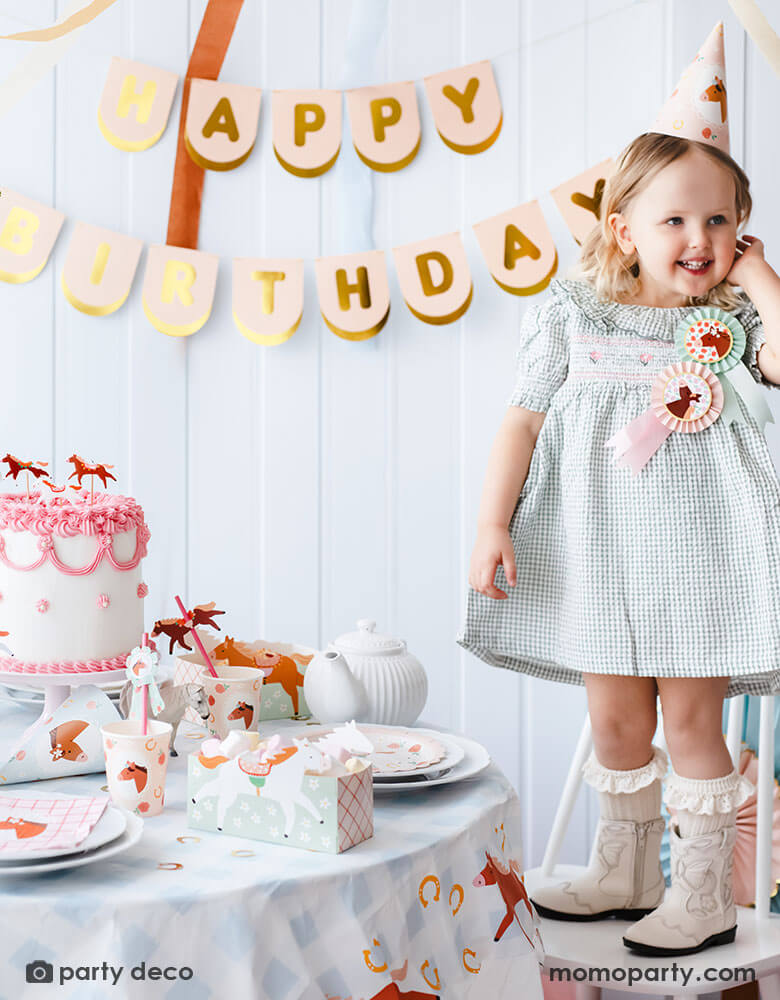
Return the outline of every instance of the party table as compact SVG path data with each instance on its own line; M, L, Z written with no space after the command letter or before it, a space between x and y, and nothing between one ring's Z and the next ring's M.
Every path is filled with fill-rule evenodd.
M51 963L56 996L78 998L262 998L266 1000L450 1000L519 996L542 1000L539 947L527 909L512 891L520 884L520 805L511 785L494 764L473 778L436 788L375 795L375 836L338 856L187 828L186 813L186 760L204 733L185 722L177 740L178 757L170 760L164 813L146 820L141 840L123 853L82 867L31 876L0 875L0 999L45 996L46 985L25 982L28 963ZM93 795L106 785L102 774L7 786L6 793L38 786L41 790ZM1 704L0 732L22 731L31 722L31 712L18 705Z

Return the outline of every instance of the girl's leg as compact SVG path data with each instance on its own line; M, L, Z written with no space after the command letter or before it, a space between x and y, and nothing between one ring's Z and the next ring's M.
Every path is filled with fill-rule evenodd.
M674 767L665 787L666 804L675 809L676 816L670 827L672 887L660 907L627 930L623 943L641 953L661 956L688 954L734 940L737 919L732 896L732 877L737 807L753 791L751 784L733 768L722 733L722 708L729 677L712 678L658 678L665 734Z
M661 780L667 765L665 754L651 743L656 725L656 684L653 678L585 674L585 680L595 748L583 768L584 781L598 790L600 815L588 868L582 876L558 886L543 887L535 891L532 900L541 914L555 919L592 920L612 916L633 919L652 910L663 897L664 882L659 863L660 844L664 826L661 816Z
M737 805L746 798L746 779L741 779L733 766L722 732L722 710L729 677L712 678L658 678L666 739L672 761L673 771L667 786L666 802L677 809L677 823L681 837L690 837L720 829L735 822Z
M610 819L647 821L661 816L661 785L658 769L666 771L666 760L661 750L653 746L652 740L657 724L656 700L657 692L655 679L624 676L584 674L594 745L593 752L583 771L584 780L598 791L601 816Z
M657 690L655 678L594 674L584 673L584 677L593 737L595 755L601 765L607 768L618 770L636 769L648 763L652 756L652 740L657 724L656 703Z
M723 702L729 681L728 677L711 678L659 678L657 682L660 694L665 736L675 773L693 779L709 779L724 776L732 770L732 763L722 733L722 718Z

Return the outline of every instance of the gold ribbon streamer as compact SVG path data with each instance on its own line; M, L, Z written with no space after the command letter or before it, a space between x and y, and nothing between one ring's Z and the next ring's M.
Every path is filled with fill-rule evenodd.
M756 0L729 0L731 8L754 43L762 53L778 76L780 76L780 36L776 33L759 7Z
M84 7L62 21L47 28L37 29L6 35L0 36L1 40L35 41L44 42L60 38L89 23L116 2L116 0L93 0Z

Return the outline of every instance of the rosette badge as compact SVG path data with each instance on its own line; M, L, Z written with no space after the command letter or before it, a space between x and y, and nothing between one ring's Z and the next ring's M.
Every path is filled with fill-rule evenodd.
M656 377L652 386L650 407L606 442L606 447L614 447L615 464L629 466L635 475L645 466L671 433L694 433L705 429L717 420L723 410L724 394L720 380L704 365L694 361L682 361L664 368Z
M675 342L681 358L699 363L718 376L722 388L724 400L722 418L727 424L744 421L736 395L741 397L747 409L762 430L767 422L773 422L773 416L757 384L742 361L746 346L746 335L743 327L734 316L716 307L703 307L693 311L681 321L676 331Z

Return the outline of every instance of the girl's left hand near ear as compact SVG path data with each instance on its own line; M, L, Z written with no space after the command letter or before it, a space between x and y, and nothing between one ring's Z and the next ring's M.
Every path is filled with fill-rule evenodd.
M743 276L751 269L754 262L758 260L764 260L764 243L756 237L744 234L737 239L734 261L726 277L726 281L733 285L744 286Z

